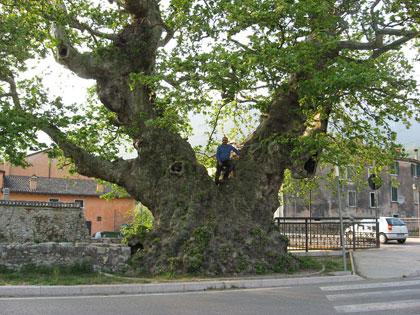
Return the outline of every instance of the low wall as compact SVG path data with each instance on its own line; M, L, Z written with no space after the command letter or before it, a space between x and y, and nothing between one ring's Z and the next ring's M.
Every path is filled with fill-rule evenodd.
M71 242L81 240L87 240L89 237L82 209L77 204L73 203L38 202L30 201L18 201L0 200L0 243L21 243L32 242L36 243L53 241L54 242Z
M70 266L79 263L85 263L93 266L95 271L108 271L112 272L123 271L127 266L127 262L130 257L130 248L122 245L112 244L90 243L57 243L50 242L34 244L32 243L20 244L0 244L0 264L14 270L19 270L23 265L50 266L61 265Z

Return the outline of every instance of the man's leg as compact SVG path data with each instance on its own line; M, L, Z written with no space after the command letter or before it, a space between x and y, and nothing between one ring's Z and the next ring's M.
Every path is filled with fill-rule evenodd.
M220 177L222 166L222 164L218 162L217 161L216 171L215 178L215 182L217 186L220 182Z
M232 161L230 160L228 160L223 162L223 165L225 168L223 176L223 180L229 179L228 178L230 173L232 169Z

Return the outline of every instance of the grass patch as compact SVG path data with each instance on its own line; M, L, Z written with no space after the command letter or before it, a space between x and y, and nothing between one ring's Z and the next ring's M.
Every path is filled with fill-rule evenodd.
M26 265L22 267L20 271L14 271L0 265L0 285L77 285L100 284L133 283L147 283L150 281L139 279L131 279L118 276L109 277L97 272L93 271L91 266L84 264L76 264L78 265L66 266L50 266L52 267L42 266Z
M135 272L131 272L130 276L119 274L105 274L93 271L92 267L88 264L77 264L70 266L53 266L49 267L43 266L26 265L22 267L20 271L13 271L0 264L0 285L78 285L107 284L152 283L178 281L188 281L213 280L217 278L197 275L176 275L172 273L168 273L155 276L150 276ZM278 261L274 269L276 273L285 274L292 274L299 275L300 272L319 272L324 268L323 274L327 274L337 271L343 271L343 262L341 256L314 257L287 255ZM257 270L257 275L262 275L266 274L262 268ZM225 279L234 278L238 278L235 276L226 276ZM347 265L350 269L350 262L348 259Z
M328 273L340 271L344 270L343 260L342 256L329 256L317 257L302 256L298 257L299 261L300 261L301 271L321 271L323 267L325 268L323 273ZM347 270L350 270L351 266L349 258L347 258Z

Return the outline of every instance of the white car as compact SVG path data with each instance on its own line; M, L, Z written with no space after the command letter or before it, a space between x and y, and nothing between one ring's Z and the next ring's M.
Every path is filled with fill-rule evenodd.
M396 240L401 244L405 243L408 236L408 230L405 222L400 219L396 217L379 217L379 237L381 243L386 243L390 240Z
M408 236L408 230L406 224L400 219L396 217L378 217L379 231L379 238L380 242L384 244L391 240L396 240L401 244L405 243ZM375 219L362 219L360 222L354 225L354 229L356 233L368 233L373 236L376 231L376 226ZM345 230L345 234L349 234L353 232L353 225Z

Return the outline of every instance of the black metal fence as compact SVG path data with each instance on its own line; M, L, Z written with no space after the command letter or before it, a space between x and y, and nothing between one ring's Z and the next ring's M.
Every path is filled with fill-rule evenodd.
M420 218L416 217L408 218L401 217L400 219L401 219L406 223L408 230L409 236L412 237L417 237L419 236Z
M339 218L313 218L281 217L274 220L281 233L289 238L288 250L292 251L303 250L307 251L312 250L337 250L342 248L342 240L340 236L340 223ZM343 218L344 236L345 248L352 249L372 248L379 247L378 221L374 218Z

